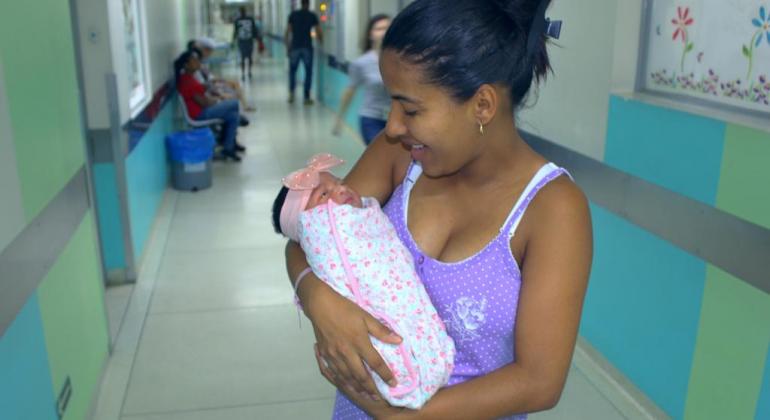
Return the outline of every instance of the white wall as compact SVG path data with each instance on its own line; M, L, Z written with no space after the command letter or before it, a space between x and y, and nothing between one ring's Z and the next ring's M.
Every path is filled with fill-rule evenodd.
M79 38L82 48L82 65L84 78L88 127L92 129L109 128L108 94L105 83L105 74L115 72L118 82L118 100L121 122L126 122L130 118L129 107L129 91L127 69L127 54L125 50L123 7L122 0L76 0L79 25ZM201 12L204 0L144 0L141 4L139 19L143 22L145 58L147 77L147 102L154 92L172 76L172 63L175 57L183 51L188 38L204 35L204 17Z
M203 4L205 0L186 0L184 7L185 17L187 22L188 36L192 38L207 35L205 32L204 19L202 13ZM148 1L158 1L156 0L145 0Z
M185 46L187 39L180 39L179 31L169 29L176 28L180 25L178 7L180 6L178 2L165 0L161 1L146 0L146 21L148 54L150 78L150 85L153 92L172 77L172 63L176 56L181 53Z
M86 113L89 128L109 128L109 119L105 81L105 74L110 73L112 69L110 31L107 7L107 1L76 0L76 5L79 26L78 32L82 55L82 65L84 82Z
M383 13L393 17L401 10L399 10L400 0L368 0L369 4L369 15L373 16L377 14Z
M629 93L634 91L636 87L637 71L640 59L639 47L640 43L643 9L642 0L626 0L618 3L616 20L614 53L613 62L612 92L617 92Z
M608 116L609 97L612 87L615 41L615 36L630 37L624 32L633 30L628 28L616 35L616 21L621 8L615 0L568 1L555 0L549 10L547 15L554 19L564 20L560 40L548 48L554 72L540 89L537 101L532 108L523 110L519 115L520 127L596 159L603 159ZM625 55L635 55L637 48L633 48ZM629 3L642 0L623 0ZM638 30L633 34L638 37Z
M344 7L344 57L337 57L347 61L351 61L361 55L361 34L363 31L362 27L366 25L366 6L359 0L347 0L342 3Z
M128 71L128 58L126 53L125 24L123 12L123 0L107 0L107 6L109 29L110 44L111 70L116 76L117 79L119 115L121 124L127 122L130 118L129 102L130 94ZM140 20L142 16L137 16L136 19Z

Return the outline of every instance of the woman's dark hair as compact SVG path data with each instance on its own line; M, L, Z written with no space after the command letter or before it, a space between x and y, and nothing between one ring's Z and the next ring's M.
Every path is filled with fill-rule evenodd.
M535 19L544 19L541 13L551 0L480 0L466 1L416 0L398 14L391 24L383 42L383 48L392 50L411 63L421 66L425 70L428 82L444 88L457 100L463 102L471 98L482 84L502 84L509 87L512 105L516 108L523 103L533 81L538 82L545 78L550 66L546 48L546 36L544 32L534 33L539 38L532 43L532 48L528 50L528 39Z
M192 52L188 50L179 55L180 56L173 62L174 72L174 77L177 82L182 71L189 60L191 56Z
M188 41L187 45L187 49L188 51L197 48L197 43L195 39L192 39Z
M273 204L272 211L272 220L274 229L276 233L283 235L280 225L280 216L282 208L285 202L286 197L289 191L288 187L282 186Z
M373 45L371 38L371 32L375 25L379 22L383 20L389 20L390 16L386 14L377 14L369 19L365 33L362 41L363 51L366 52L372 49Z
M193 57L201 58L201 55L195 49L191 49L193 50L188 50L184 52L175 60L173 64L174 70L174 77L177 82L181 72L185 67L189 60Z

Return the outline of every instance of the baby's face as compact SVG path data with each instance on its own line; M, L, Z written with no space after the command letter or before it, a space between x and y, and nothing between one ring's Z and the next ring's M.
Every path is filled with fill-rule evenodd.
M312 192L305 210L313 208L319 205L326 204L329 199L340 205L347 204L359 208L363 207L362 201L360 195L350 188L342 184L340 179L327 172L320 173L320 183Z

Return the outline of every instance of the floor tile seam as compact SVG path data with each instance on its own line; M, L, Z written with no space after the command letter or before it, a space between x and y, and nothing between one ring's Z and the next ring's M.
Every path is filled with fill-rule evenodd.
M229 251L246 250L253 249L254 245L250 245L246 246L231 246L213 247L209 249L172 249L174 248L169 249L167 256L170 257L174 257L179 256L190 253L202 253L206 251Z
M162 230L158 230L162 222L162 218L158 216L163 214L164 207L169 205L169 197L174 197L175 202L178 198L178 194L175 194L170 185L167 185L162 195L159 208L154 219L149 226L149 233L146 238L144 252L138 256L138 260L135 273L140 273L149 256L147 250L150 249L146 246L151 243L154 239ZM170 223L166 231L166 236L170 227Z
M244 211L238 210L210 209L207 209L202 209L189 210L183 209L178 213L182 213L183 216L188 217L191 215L199 214L204 215L209 215L212 213L221 213L224 215L230 215L234 213L249 215L258 215L262 212L255 210ZM276 195L278 190L276 189Z
M131 285L131 291L126 302L117 330L115 333L115 340L111 339L110 347L112 347L118 336L120 335L129 312L128 309L134 299L136 289L137 288L135 283ZM167 207L173 205L170 197L173 192L169 187L167 187L161 202L161 207L158 214L163 214ZM150 244L155 241L159 232L160 224L160 218L157 218L152 224L151 229L151 233L146 244ZM142 265L146 262L147 255L144 255L140 262L137 272L141 272ZM170 223L162 230L165 230L165 236L167 239L170 229ZM175 195L175 200L178 199L178 195Z
M170 250L170 255L167 256L173 258L180 257L184 254L189 254L194 255L210 253L214 252L218 253L231 252L235 250L240 251L255 251L262 250L266 248L270 248L273 244L268 244L264 245L252 245L241 247L205 249L172 250ZM273 232L270 232L277 236L279 235ZM285 240L284 243L285 246Z
M596 393L599 396L619 414L625 420L634 420L627 416L622 407L619 407L612 399L608 398L602 391L581 369L576 366L577 371L582 375L585 381Z
M123 396L118 416L122 417L127 404L128 393L134 373L134 369L137 357L141 350L144 332L152 305L153 296L155 291L156 283L162 264L161 262L165 256L176 208L179 198L179 194L175 194L173 204L169 212L171 219L168 224L168 230L163 240L163 244L160 251L160 258L154 270L155 271L152 282L150 293L142 322L131 359L129 371L125 389L123 391Z
M632 414L625 411L629 408L636 410L641 414L643 419L651 419L655 418L644 404L636 399L632 392L626 389L610 373L602 369L601 365L591 358L585 350L581 350L583 361L582 363L576 364L573 356L573 363L576 369L584 378L602 399L607 402L626 420L634 420L638 417L628 417ZM615 395L607 395L599 386L599 381L603 381ZM621 401L616 401L616 397L626 403L624 406ZM591 375L586 371L592 370Z
M261 305L256 305L227 308L215 308L196 310L168 311L155 312L151 311L146 315L149 317L166 317L178 315L214 314L219 313L253 312L262 309L274 309L280 307L294 307L294 303L289 302L285 303L281 303Z
M111 342L110 343L110 349L117 340L117 337L120 336L122 330L129 312L128 309L134 299L134 291L136 290L136 286L134 285L130 294L129 295L124 308L122 312L123 312L117 329L115 332L115 338L110 337Z
M126 418L146 416L186 413L193 413L201 411L212 411L245 408L252 408L283 405L310 402L320 402L334 399L334 395L327 398L314 398L285 400L267 402L263 403L245 404L228 405L200 408L163 411L143 412L139 412L122 415L122 418Z

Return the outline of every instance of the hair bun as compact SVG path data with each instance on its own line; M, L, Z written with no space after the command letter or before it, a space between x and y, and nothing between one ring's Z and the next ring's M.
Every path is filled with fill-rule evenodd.
M384 39L383 48L393 50L413 63L422 65L430 82L446 88L457 100L464 101L473 96L481 85L487 83L503 83L510 88L510 98L514 107L521 105L534 82L544 79L550 67L546 49L546 36L544 30L535 29L538 33L532 39L533 22L541 17L545 23L544 10L552 0L475 0L471 1L417 0L409 4L393 21Z

